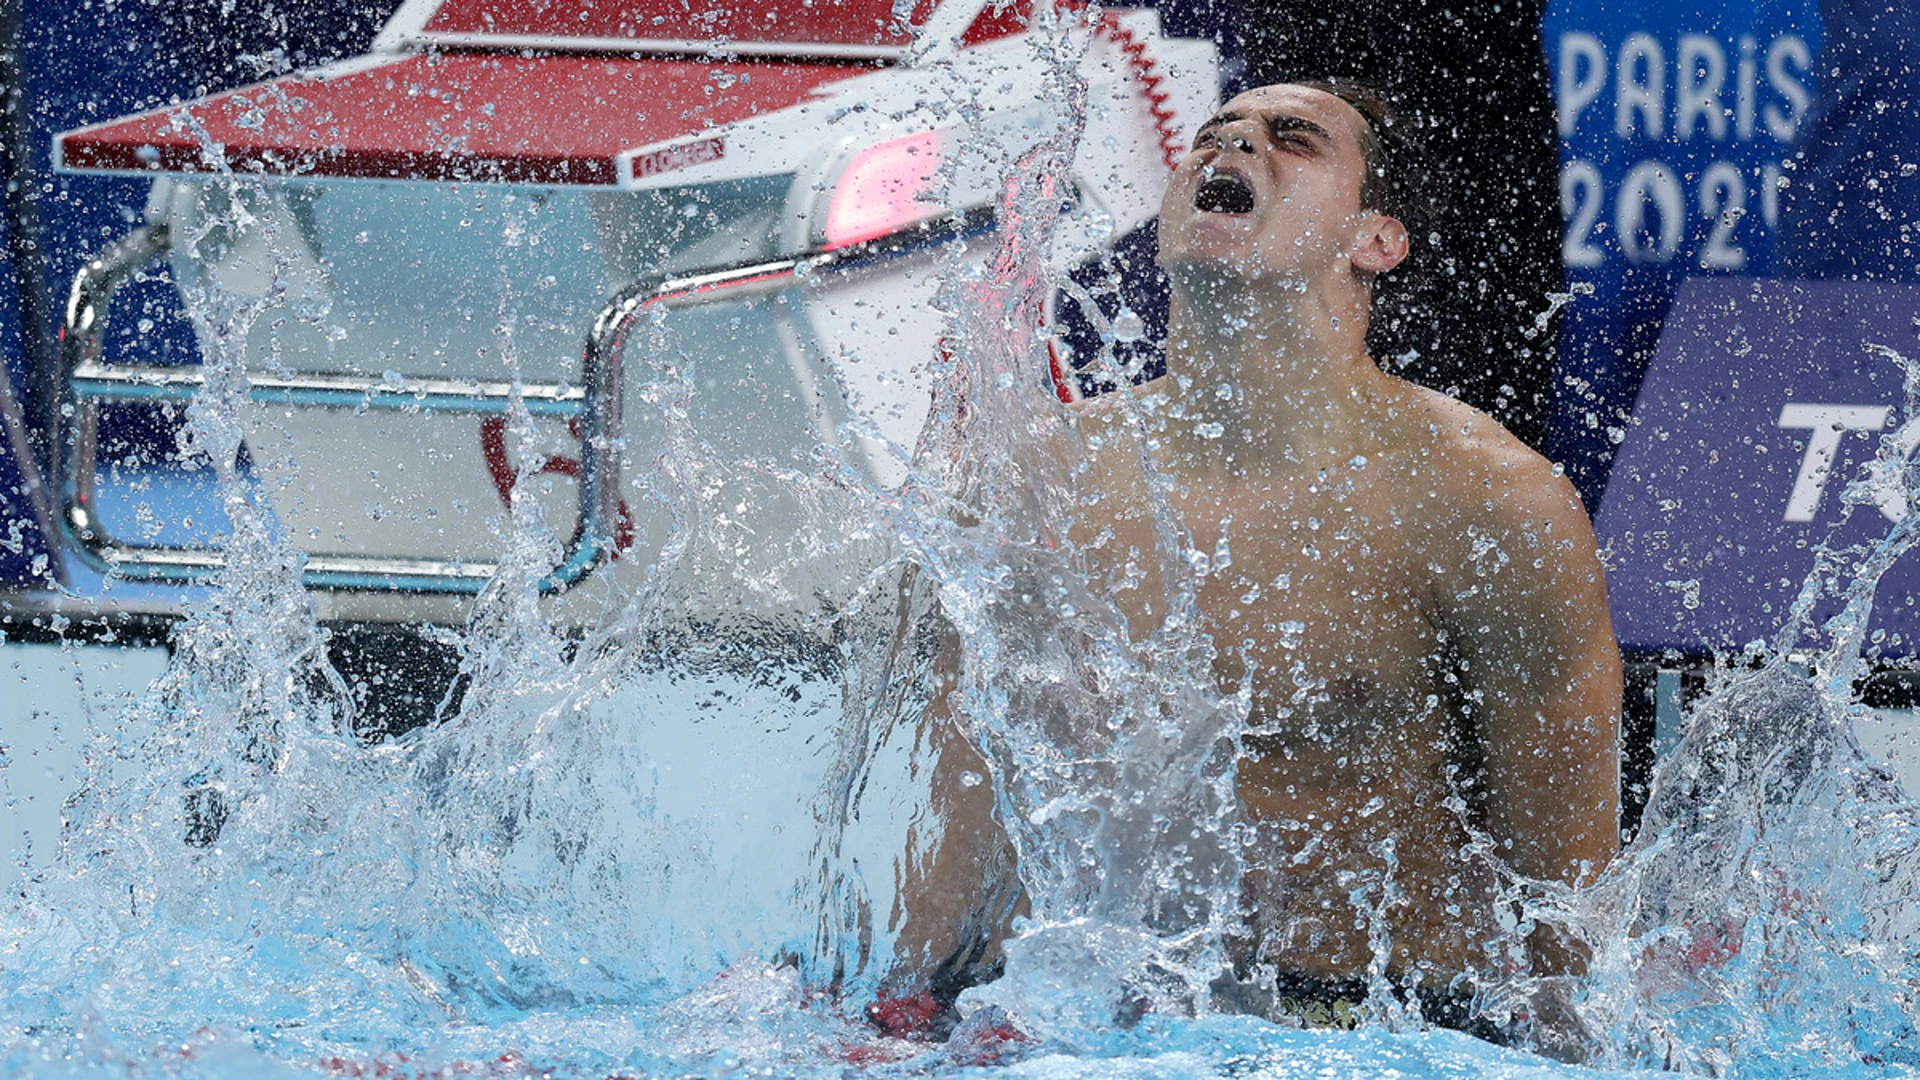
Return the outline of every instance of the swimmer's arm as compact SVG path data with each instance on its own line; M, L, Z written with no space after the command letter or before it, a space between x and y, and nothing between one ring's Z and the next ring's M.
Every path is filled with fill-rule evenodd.
M897 998L947 989L939 984L994 965L1015 916L1025 914L1028 904L1012 846L995 813L993 790L983 758L963 732L957 704L960 646L951 636L941 649L935 672L937 683L919 729L918 760L928 763L931 791L928 812L913 824L898 874L899 892L892 922L896 932L893 966L883 981L883 993ZM1061 410L1059 426L1039 434L1045 439L1039 459L1060 465L1078 508L1068 514L1070 542L1081 549L1126 551L1128 544L1145 547L1128 523L1144 509L1143 482L1128 465L1138 450L1127 442L1136 437L1115 394ZM1152 594L1127 578L1130 559L1095 560L1096 567L1125 582L1119 592Z
M1482 744L1485 825L1508 865L1528 877L1568 883L1591 882L1618 852L1621 662L1608 611L1604 577L1590 523L1571 485L1535 456L1501 460L1472 482L1462 501L1478 528L1464 530L1443 624L1465 666L1461 673Z
M984 760L961 729L955 710L958 645L949 641L936 668L937 685L922 722L917 757L930 768L931 796L928 811L911 825L907 849L899 868L900 891L893 919L897 932L893 964L882 988L893 997L908 997L928 990L937 997L954 994L998 961L1000 943L1009 934L1012 919L1026 910L1025 895L1018 880L1012 847L994 812L993 790Z

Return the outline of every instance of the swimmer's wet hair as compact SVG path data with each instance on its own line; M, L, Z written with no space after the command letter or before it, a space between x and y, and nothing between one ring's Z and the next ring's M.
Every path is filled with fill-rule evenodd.
M1367 132L1361 141L1365 170L1360 193L1361 207L1394 217L1409 229L1418 242L1423 239L1433 213L1426 197L1432 186L1427 183L1425 149L1410 118L1395 106L1387 94L1373 85L1357 79L1334 78L1297 84L1336 96L1358 112L1367 123Z
M1409 232L1410 256L1393 270L1372 281L1372 315L1368 347L1377 356L1391 355L1397 338L1408 324L1430 321L1433 314L1422 304L1422 298L1441 286L1437 270L1448 258L1435 227L1438 215L1427 151L1411 115L1397 108L1386 93L1362 80L1339 78L1298 84L1336 96L1356 110L1366 122L1367 130L1361 141L1365 170L1360 193L1361 207L1396 218Z

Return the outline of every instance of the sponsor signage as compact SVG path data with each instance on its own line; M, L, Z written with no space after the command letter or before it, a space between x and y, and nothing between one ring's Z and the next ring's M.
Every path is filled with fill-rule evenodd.
M1774 281L1717 277L1685 281L1667 320L1595 523L1608 562L1611 605L1622 646L1639 649L1727 650L1774 636L1815 562L1816 548L1874 544L1914 508L1896 487L1851 504L1843 495L1889 438L1903 454L1920 442L1920 424L1903 441L1898 432L1907 416L1902 367L1891 354L1920 358L1920 285ZM1873 645L1884 655L1920 654L1920 557L1900 560L1882 582L1873 618ZM1828 597L1816 613L1821 619L1838 609L1838 598Z
M1625 432L1626 413L1660 332L1660 318L1683 278L1706 275L1771 276L1786 161L1815 101L1821 33L1817 0L1705 0L1677 5L1656 0L1555 0L1542 26L1556 100L1563 161L1559 182L1566 275L1577 296L1561 315L1560 357L1549 456L1564 464L1591 502L1605 483L1607 463Z
M639 152L632 157L631 176L635 180L718 161L726 157L726 143L723 137L716 136L651 151Z

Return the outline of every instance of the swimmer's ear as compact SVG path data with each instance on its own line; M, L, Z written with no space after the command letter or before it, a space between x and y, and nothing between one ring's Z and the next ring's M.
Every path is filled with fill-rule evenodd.
M1409 232L1401 222L1393 217L1377 213L1368 213L1363 216L1355 237L1356 244L1352 259L1355 269L1371 277L1383 274L1397 267L1408 255L1410 248Z

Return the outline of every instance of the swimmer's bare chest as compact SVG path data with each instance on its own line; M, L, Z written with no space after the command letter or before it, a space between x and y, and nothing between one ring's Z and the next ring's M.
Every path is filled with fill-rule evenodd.
M1291 815L1291 804L1357 797L1360 805L1377 795L1440 779L1450 758L1445 724L1447 658L1430 602L1434 555L1423 527L1394 490L1336 474L1330 478L1234 487L1181 507L1196 541L1228 556L1203 579L1197 600L1216 649L1215 675L1223 692L1250 680L1252 701L1241 794L1254 816Z
M1351 871L1380 878L1386 871L1382 842L1392 841L1397 887L1425 902L1417 911L1460 911L1465 898L1457 854L1467 839L1453 800L1459 755L1449 718L1456 691L1432 600L1438 561L1447 557L1417 510L1404 504L1406 484L1375 486L1349 478L1349 483L1300 482L1263 489L1247 486L1187 499L1180 508L1199 548L1225 553L1199 585L1199 608L1216 647L1215 677L1224 693L1250 680L1252 704L1237 785L1250 832L1249 899L1269 950L1282 943L1291 966L1331 976L1366 964L1366 940L1346 899L1354 887ZM1408 959L1423 958L1454 969L1465 965L1471 934L1459 925L1427 927L1417 912L1396 917L1395 936ZM1303 925L1317 945L1298 950Z
M1454 555L1445 460L1422 439L1374 432L1345 445L1322 447L1311 459L1230 476L1224 469L1166 473L1165 497L1192 545L1210 564L1196 583L1203 628L1214 641L1218 689L1231 695L1249 681L1252 707L1239 776L1243 806L1253 818L1290 818L1362 808L1376 796L1398 804L1417 799L1424 813L1435 813L1449 791L1448 709L1454 696L1437 602ZM1105 581L1139 639L1160 622L1154 599L1164 593L1148 554L1161 540L1146 481L1110 427L1101 429L1109 448L1091 487L1102 495L1076 522L1076 539L1095 581Z

